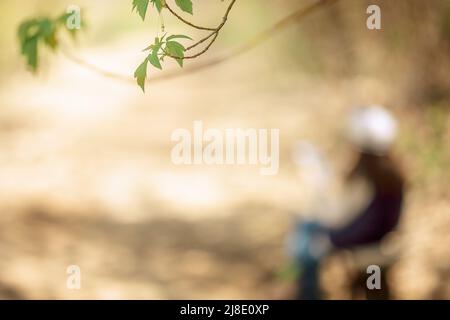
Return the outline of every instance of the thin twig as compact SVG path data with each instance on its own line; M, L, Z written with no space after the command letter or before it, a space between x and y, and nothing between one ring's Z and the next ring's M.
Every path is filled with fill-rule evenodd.
M166 8L177 18L184 23L192 27L200 30L215 31L218 29L216 28L211 28L199 26L192 23L188 21L176 13L166 2L165 5Z
M222 19L222 21L220 25L216 28L209 35L195 43L186 49L185 51L191 50L191 49L196 47L210 38L213 37L209 44L202 50L199 52L195 54L187 56L181 57L172 55L163 50L166 56L167 56L174 59L182 59L180 60L192 59L196 58L202 55L208 51L212 45L216 40L219 34L219 33L226 23L228 19L228 17L233 7L236 2L236 0L232 0L229 5Z
M207 36L198 41L192 45L186 48L186 51L188 51L196 47L206 41L210 38L216 33L214 32L212 33L211 33Z
M189 56L186 56L182 59L193 59L198 57L207 52L210 48L217 38L219 34L219 32L217 31L208 45L201 51L193 55Z

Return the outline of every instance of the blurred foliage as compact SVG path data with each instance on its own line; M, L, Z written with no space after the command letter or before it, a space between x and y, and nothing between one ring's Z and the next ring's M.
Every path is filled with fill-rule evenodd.
M18 34L21 50L21 54L25 57L27 64L33 72L36 72L38 68L39 56L39 45L44 45L53 50L57 49L59 44L58 33L61 29L67 30L74 37L78 29L69 29L66 24L67 20L71 15L70 13L64 13L54 19L47 17L29 19L20 24L18 30Z

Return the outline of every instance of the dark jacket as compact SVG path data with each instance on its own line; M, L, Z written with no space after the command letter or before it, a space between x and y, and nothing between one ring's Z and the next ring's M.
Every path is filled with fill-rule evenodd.
M332 243L339 248L345 248L374 243L380 241L383 237L397 226L400 217L404 195L404 180L399 168L395 162L388 156L381 156L365 153L361 153L360 157L355 167L349 175L350 179L359 176L367 180L372 187L374 192L372 199L366 208L352 221L347 225L339 229L330 230L330 238Z

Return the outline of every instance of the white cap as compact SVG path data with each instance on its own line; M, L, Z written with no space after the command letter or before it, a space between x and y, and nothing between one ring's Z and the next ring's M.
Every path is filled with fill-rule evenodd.
M393 116L384 108L381 106L374 105L372 106L360 107L351 112L348 122L348 135L351 142L364 151L380 155L386 154L390 149L396 137L397 131L397 122Z

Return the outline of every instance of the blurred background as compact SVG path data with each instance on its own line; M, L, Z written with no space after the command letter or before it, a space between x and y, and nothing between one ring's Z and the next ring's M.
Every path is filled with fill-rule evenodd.
M287 273L284 239L292 224L292 212L302 212L308 201L308 189L301 180L292 156L297 140L310 140L324 153L337 175L349 169L353 153L342 133L348 111L357 105L382 104L398 117L400 133L394 149L409 182L403 213L396 240L404 248L387 276L394 299L450 299L450 202L448 185L450 180L450 0L369 1L343 0L317 11L298 24L293 24L256 48L222 64L191 75L148 84L145 95L133 81L127 83L104 77L69 60L64 54L42 51L39 74L28 73L20 53L16 30L21 21L35 15L58 15L74 1L38 0L1 1L0 66L0 298L115 299L268 299L289 298L295 281ZM161 17L151 12L144 23L131 9L131 1L77 0L86 24L75 44L67 39L66 47L74 54L102 68L130 76L143 58L141 50L151 43L158 32ZM261 176L256 166L174 166L170 158L172 130L191 127L194 120L201 120L208 128L280 128L280 170L277 176ZM311 0L238 1L215 45L198 61L210 59L237 46ZM349 278L351 273L340 257L333 257L323 266L322 281L327 299L350 299ZM228 3L219 1L194 1L194 19L198 24L217 25ZM382 7L382 31L366 29L366 9L372 3ZM66 269L70 264L81 267L81 290L68 290ZM167 31L200 37L202 33L187 29L167 14L163 15ZM167 62L164 69L177 69L177 65ZM149 78L162 72L149 68Z

